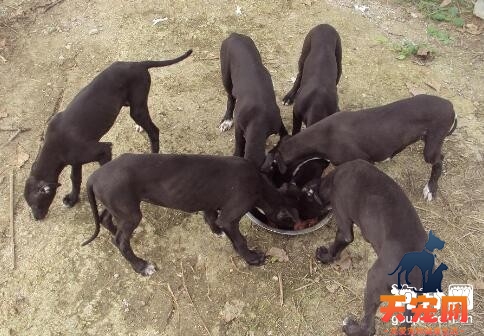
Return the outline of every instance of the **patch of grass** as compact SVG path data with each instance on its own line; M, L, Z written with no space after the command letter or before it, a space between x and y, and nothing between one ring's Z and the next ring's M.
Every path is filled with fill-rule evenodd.
M438 28L434 26L429 26L427 29L427 34L430 36L435 38L444 44L448 44L452 42L453 42L453 40L447 32Z
M451 0L446 6L442 7L440 5L444 2L441 0L411 0L417 7L420 11L433 20L438 21L442 21L449 22L453 24L458 27L464 26L464 20L461 16L463 12L468 12L472 11L473 4L471 0Z
M417 54L420 45L415 43L411 41L403 41L402 43L398 44L393 44L393 48L398 54L396 58L400 60L403 60L410 56Z

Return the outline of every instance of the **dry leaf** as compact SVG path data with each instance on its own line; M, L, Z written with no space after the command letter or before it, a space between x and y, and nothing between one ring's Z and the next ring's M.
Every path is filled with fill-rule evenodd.
M24 152L18 152L17 155L17 168L21 168L29 159L29 154L28 154Z
M286 252L282 249L274 247L271 247L267 252L266 254L269 256L273 257L276 261L285 262L289 261L289 258Z
M469 33L474 35L478 35L481 34L482 31L481 31L480 27L479 27L474 24L470 23L465 25L465 31Z
M441 84L437 82L433 81L429 81L425 82L426 85L433 89L437 92L439 92L441 88Z
M423 59L427 59L431 58L432 54L432 53L429 49L425 48L419 48L416 54L419 57Z
M326 285L326 287L330 293L335 293L340 287L337 283L333 282L329 283L331 284Z
M346 250L344 251L343 251L339 260L336 261L331 265L335 268L340 271L348 270L351 266L352 262L350 254Z
M406 83L406 85L410 93L414 96L421 94L425 94L426 93L425 90L422 89L417 87L410 83Z
M476 290L484 290L484 281L482 280L470 280L466 283L473 285L473 289Z
M233 300L230 302L226 302L224 307L220 314L223 319L226 323L228 323L236 318L240 317L242 315L242 311L245 305L245 303L239 300Z
M451 2L451 0L443 0L441 4L440 5L441 8L444 7L448 6Z

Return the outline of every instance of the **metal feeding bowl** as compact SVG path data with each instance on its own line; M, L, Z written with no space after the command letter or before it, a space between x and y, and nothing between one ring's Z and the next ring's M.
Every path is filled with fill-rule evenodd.
M315 225L301 230L286 230L277 228L267 225L267 217L258 209L254 209L247 213L246 215L254 224L267 230L276 233L288 236L295 236L307 234L315 231L327 225L332 217L332 213L331 211Z

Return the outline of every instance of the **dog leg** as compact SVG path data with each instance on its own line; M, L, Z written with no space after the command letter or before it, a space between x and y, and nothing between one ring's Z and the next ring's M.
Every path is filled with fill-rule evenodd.
M243 157L244 157L245 153L246 139L245 141L244 135L242 129L238 126L236 126L235 131L235 145L234 156Z
M364 315L360 324L352 317L347 317L343 323L343 330L345 334L349 336L372 335L376 334L374 319L378 308L380 304L380 295L390 294L390 288L388 283L383 278L386 274L384 266L378 258L377 260L373 265L368 272L364 303Z
M424 140L425 141L424 152L424 158L426 162L432 164L432 169L430 177L428 182L423 191L423 195L425 200L430 201L436 197L436 193L438 186L438 179L440 178L442 171L442 167L443 155L441 154L441 150L445 134L442 136L438 134L436 135L432 134L426 136Z
M233 116L235 105L235 99L229 92L227 95L227 108L223 118L219 126L219 130L222 132L227 131L233 126Z
M300 132L302 125L302 119L300 116L293 112L293 126L292 135L294 135Z
M130 115L133 120L146 131L148 136L150 140L151 148L151 153L159 153L159 130L157 126L152 122L146 102L141 105L130 105Z
M63 204L68 207L74 206L79 200L79 196L82 178L82 164L99 161L100 166L110 161L112 157L112 143L93 142L86 144L84 143L75 145L75 151L72 151L71 157L67 158L71 162L76 162L71 165L71 176L72 188L70 193L63 198Z
M80 164L73 164L71 167L71 175L72 189L70 193L66 195L63 199L63 204L67 207L72 207L78 202L82 178L82 165Z
M133 251L130 244L130 240L134 231L141 220L141 213L139 209L129 211L127 206L123 211L125 216L120 218L116 213L115 218L117 225L117 230L115 236L113 237L113 241L127 261L130 263L135 272L139 273L145 276L149 276L156 272L155 266L138 257Z
M239 215L236 219L231 215L226 213L224 209L222 209L218 218L216 221L216 225L221 228L230 240L236 252L250 265L254 265L258 266L263 264L265 260L265 253L255 250L251 250L248 248L246 239L241 233L239 229L239 222L241 217ZM242 212L245 213L246 211ZM241 208L237 207L239 209Z
M353 231L353 222L348 218L338 212L337 209L333 209L335 214L336 223L338 228L335 240L329 249L323 246L319 247L316 251L316 259L323 263L330 263L339 258L342 251L352 242L354 238Z
M224 87L227 94L227 106L226 111L219 126L219 130L222 132L229 130L233 124L233 116L235 105L236 100L232 93L233 85L232 81L228 56L223 54L223 49L221 51L221 57L220 55L221 62L221 66L222 82ZM222 49L224 48L222 45Z
M266 136L261 130L255 129L252 125L252 127L245 131L245 141L244 158L252 162L259 168L263 165L266 156L265 153L265 148Z
M284 106L285 105L287 106L293 104L294 101L296 96L297 92L299 89L301 82L302 74L302 70L303 69L299 70L296 78L292 88L284 97L282 101Z
M117 229L113 222L112 217L112 216L105 208L100 215L101 220L101 224L108 230L110 231L110 232L113 236L116 235Z
M301 84L302 75L305 61L311 49L311 34L307 34L304 40L302 48L300 57L298 61L298 73L292 89L289 91L283 99L283 105L291 105L294 101Z
M216 222L218 215L217 211L204 211L204 219L205 221L209 226L212 232L217 235L222 235L223 233L222 229L218 226L217 226Z

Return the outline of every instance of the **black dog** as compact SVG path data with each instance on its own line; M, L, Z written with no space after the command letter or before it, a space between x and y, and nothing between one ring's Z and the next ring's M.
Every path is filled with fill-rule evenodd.
M457 124L452 104L447 100L435 96L425 95L418 95L379 107L353 112L336 113L309 127L303 132L292 137L285 137L278 144L267 156L262 171L267 173L275 169L284 174L289 165L295 165L309 158L317 156L327 159L334 165L357 159L363 159L370 162L379 162L393 157L409 145L421 139L425 142L424 153L425 162L432 164L430 179L424 189L424 198L430 201L436 196L437 183L442 171L442 163L443 157L441 150L444 139L453 132Z
M80 91L64 111L56 114L49 124L45 136L45 142L32 167L30 175L26 182L24 196L33 213L35 219L43 219L46 215L55 195L58 185L58 177L65 166L71 165L72 192L64 197L63 202L66 206L71 207L78 202L82 175L82 165L91 162L98 162L102 165L111 160L111 143L99 142L101 138L113 126L122 106L129 106L132 119L147 132L151 143L151 151L157 153L159 149L159 130L150 118L147 102L151 81L148 69L154 67L160 67L174 64L188 57L192 51L190 50L183 55L172 60L160 61L128 62L115 62L97 76L90 84Z
M327 24L320 24L312 29L307 35L304 41L300 58L298 64L298 73L293 87L286 95L283 99L284 105L291 105L294 101L293 116L293 128L292 135L296 134L300 131L303 122L307 127L332 114L339 111L338 102L337 87L342 71L341 61L342 57L341 41L338 33L333 27Z
M222 81L227 94L227 109L219 127L222 132L232 128L234 109L236 109L235 132L235 148L234 155L243 157L254 163L259 167L264 163L265 155L265 144L268 136L278 133L281 137L288 134L282 122L280 111L277 105L273 86L270 74L264 66L260 55L254 43L250 37L233 32L228 38L224 40L221 46L220 54Z
M413 206L400 187L389 177L368 162L361 160L355 160L341 165L322 179L310 182L303 189L308 195L313 197L323 206L331 205L335 217L337 228L336 238L329 248L322 246L317 249L315 258L324 263L329 263L339 258L341 252L354 240L353 229L353 223L360 227L363 238L372 245L378 257L376 261L368 272L364 303L364 316L360 324L351 319L345 319L343 330L347 335L356 336L366 336L375 334L374 320L375 314L380 304L380 295L391 294L391 286L397 282L397 275L389 276L406 252L421 251L424 247L427 239L427 235ZM422 284L419 272L415 270L408 275L415 288L421 288Z
M239 221L243 215L254 207L260 208L272 222L299 221L297 211L291 207L288 200L262 175L254 165L243 158L195 155L125 154L106 164L92 174L87 183L88 195L96 225L95 233L84 245L90 242L98 235L101 222L114 236L114 242L124 256L131 264L135 271L144 275L150 275L155 271L154 266L134 255L130 245L130 239L141 219L140 202L144 201L169 208L190 212L203 211L205 220L215 234L225 233L231 241L235 250L251 265L261 265L265 259L264 253L248 249L246 240L239 231ZM99 216L96 203L96 198L107 208ZM114 216L116 226L112 221Z

